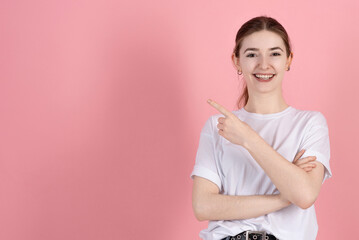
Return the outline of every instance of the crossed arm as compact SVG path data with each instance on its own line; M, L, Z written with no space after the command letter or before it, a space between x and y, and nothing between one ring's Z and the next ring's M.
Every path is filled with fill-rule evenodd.
M226 220L245 219L257 217L279 210L292 204L281 194L271 195L232 196L219 194L218 186L212 182L202 177L194 176L192 199L194 214L199 221L212 220ZM320 166L318 167L312 162L316 159L314 156L310 156L300 159L304 152L302 149L295 157L295 158L291 164L306 174L314 174L310 172L316 171L320 172Z

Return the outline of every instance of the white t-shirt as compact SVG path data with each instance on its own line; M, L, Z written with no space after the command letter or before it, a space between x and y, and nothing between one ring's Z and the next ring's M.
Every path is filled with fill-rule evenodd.
M266 195L279 194L278 190L264 171L244 147L232 143L218 134L218 118L224 115L216 114L209 118L202 129L194 167L191 176L196 175L208 179L218 186L222 195ZM290 106L281 112L270 114L261 114L248 112L243 108L231 112L241 120L245 122L255 130L269 145L291 163L300 150L307 149L301 158L309 156L316 156L318 161L325 166L325 175L322 183L332 176L329 162L330 156L330 148L328 127L325 117L319 111L303 111ZM274 235L281 240L315 240L318 230L316 215L314 205L304 210L293 204L285 208L256 218L237 220L209 221L208 228L201 231L199 235L204 240L218 240L228 236L233 236L246 230L265 231Z

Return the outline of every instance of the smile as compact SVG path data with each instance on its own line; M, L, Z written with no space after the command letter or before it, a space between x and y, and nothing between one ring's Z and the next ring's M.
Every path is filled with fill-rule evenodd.
M266 75L262 74L253 74L253 77L254 75L256 79L262 82L264 81L267 82L271 80L275 75L276 74L270 74Z

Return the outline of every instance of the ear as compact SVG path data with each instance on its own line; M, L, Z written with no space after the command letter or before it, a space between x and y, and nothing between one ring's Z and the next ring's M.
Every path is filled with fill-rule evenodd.
M291 52L290 55L287 60L286 64L286 68L290 67L293 57L293 52Z
M232 53L232 57L231 55L233 66L234 66L236 70L240 70L241 71L240 65L239 62L239 58L236 57L234 53Z

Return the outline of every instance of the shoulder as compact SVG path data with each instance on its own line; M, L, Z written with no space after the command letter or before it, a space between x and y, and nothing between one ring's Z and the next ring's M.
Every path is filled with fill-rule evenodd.
M210 116L209 116L206 121L204 125L204 128L212 131L214 130L214 126L215 128L218 121L218 118L223 117L225 116L221 114L215 114Z
M315 126L327 127L327 120L325 116L322 112L314 110L305 110L295 109L294 116L297 119L305 122L306 124L307 125L312 127Z

